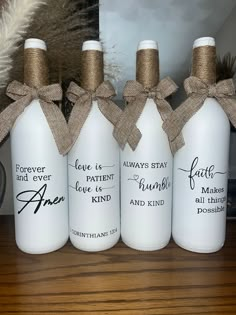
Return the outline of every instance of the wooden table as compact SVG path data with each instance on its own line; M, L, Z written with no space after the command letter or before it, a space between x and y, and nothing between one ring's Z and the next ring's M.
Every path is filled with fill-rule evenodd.
M159 314L181 315L206 314L219 315L236 314L236 221L228 222L227 239L224 249L215 254L196 254L180 249L172 241L165 249L154 252L139 252L128 248L120 242L112 249L104 252L92 253L87 253L76 250L69 242L63 249L56 252L44 255L28 255L21 252L16 248L14 237L14 225L12 216L0 216L0 314L58 314L87 314L119 315L124 314L130 315Z

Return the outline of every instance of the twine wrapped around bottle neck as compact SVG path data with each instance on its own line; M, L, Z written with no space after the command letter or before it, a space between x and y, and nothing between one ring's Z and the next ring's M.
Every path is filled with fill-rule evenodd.
M104 80L104 75L103 52L96 50L84 50L86 51L82 51L82 55L81 74L81 87L86 90L94 92L98 87Z
M28 48L24 50L24 83L29 86L32 87L39 88L45 86L49 84L49 78L47 62L46 53L44 50L36 48Z
M206 83L209 84L214 84L216 81L216 47L214 46L200 46L202 47L197 47L193 49L192 64L192 76L194 76L200 79Z
M142 49L137 51L136 60L136 80L143 85L144 88L149 89L153 88L155 86L159 83L159 54L158 50L154 49Z

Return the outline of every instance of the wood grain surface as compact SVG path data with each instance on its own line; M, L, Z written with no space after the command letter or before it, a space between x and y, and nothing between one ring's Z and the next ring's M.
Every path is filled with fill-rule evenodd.
M176 246L172 240L165 249L154 252L141 252L130 249L120 242L111 250L95 253L87 253L76 250L69 242L65 247L56 252L44 255L30 255L22 253L15 245L13 216L0 216L0 314L51 314L80 314L118 315L122 314L133 315L162 315L166 314L175 315L213 314L218 315L236 314L236 221L228 222L227 231L227 240L224 248L219 252L212 254L195 254L184 250Z

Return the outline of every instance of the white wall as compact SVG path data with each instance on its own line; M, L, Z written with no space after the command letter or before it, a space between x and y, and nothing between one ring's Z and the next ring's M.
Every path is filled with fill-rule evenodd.
M230 16L228 18L218 32L216 36L217 52L219 55L223 56L226 52L231 52L232 55L236 55L236 6L231 12Z
M118 82L114 82L118 90L118 97L122 98L122 91L126 81L135 78L135 62L137 45L139 41L146 39L152 39L157 41L159 45L160 63L160 68L161 78L170 75L179 85L190 71L192 44L195 39L202 36L214 36L223 24L236 4L235 0L138 0L100 0L99 14L100 36L104 44L106 53L105 60L108 64L117 66L112 68L113 72L119 71Z
M236 6L232 11L230 15L221 28L218 32L216 36L217 54L221 56L221 57L228 52L230 52L234 57L236 54L236 38L235 34L236 30ZM236 178L236 132L232 132L231 135L231 142L230 163L230 178Z

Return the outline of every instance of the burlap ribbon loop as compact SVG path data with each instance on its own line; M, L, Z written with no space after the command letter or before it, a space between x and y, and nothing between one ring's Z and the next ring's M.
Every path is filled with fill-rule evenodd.
M82 106L86 105L86 101L91 101L92 98L92 93L90 93L86 91L73 82L71 82L66 93L66 96L69 100L71 102L74 104L73 108L75 108L76 102L80 100L80 105ZM93 96L94 98L95 96L95 95Z
M88 91L83 89L73 82L71 82L67 91L66 95L69 100L74 104L68 123L71 135L72 135L72 146L74 145L89 114L92 107L92 101L95 100L98 102L98 107L102 114L115 126L119 118L123 111L112 101L112 97L116 95L115 91L113 87L109 81L105 81L99 85L96 91ZM135 128L128 140L131 145L140 135L139 129Z
M52 101L58 101L62 99L62 90L59 84L54 84L42 87L38 89L30 87L17 81L13 81L8 85L6 93L9 97L16 102L11 103L7 108L0 113L0 143L10 131L19 115L22 114L26 107L31 103L33 99L39 99L40 104L52 133L60 154L65 155L68 151L71 145L71 139L66 121L63 115L57 105Z
M227 97L235 95L235 88L233 80L231 79L220 81L216 84L208 84L205 82L196 77L192 76L191 76L184 81L184 87L187 95L190 96L193 94L198 94L211 97L220 98Z
M115 127L114 132L114 136L117 140L123 150L131 133L132 133L134 128L136 128L136 124L144 108L147 98L152 98L156 104L158 110L160 114L163 121L165 121L171 112L173 111L170 105L165 99L167 97L172 94L177 90L177 85L171 80L172 79L168 77L160 81L158 85L150 89L145 89L142 84L136 81L127 81L124 91L123 95L128 104ZM140 136L132 145L132 149L135 150L142 136L140 131ZM171 149L173 153L177 150L175 143L171 143ZM180 134L179 141L182 146L183 139Z
M185 90L188 96L187 100L182 103L169 117L164 123L163 126L164 129L168 135L170 141L173 142L178 136L182 130L184 126L188 121L202 106L207 97L212 97L216 99L223 109L227 115L232 124L236 127L236 99L232 97L234 97L235 93L235 89L233 80L231 79L221 81L214 85L210 85L196 77L191 76L185 80L184 84Z

